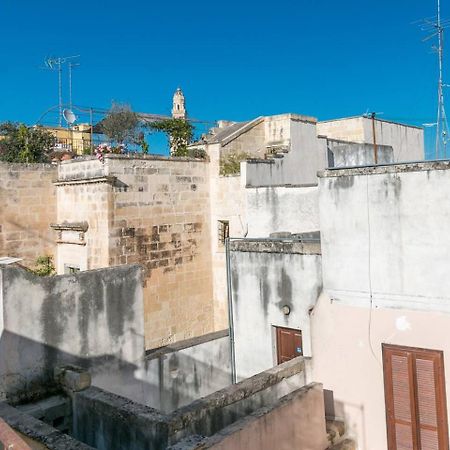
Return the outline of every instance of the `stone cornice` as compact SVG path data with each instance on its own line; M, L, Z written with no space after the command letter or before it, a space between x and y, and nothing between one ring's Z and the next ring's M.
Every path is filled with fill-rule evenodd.
M101 183L114 184L117 178L118 177L112 176L104 176L102 177L81 178L73 179L58 179L52 182L55 186L74 185L86 184Z

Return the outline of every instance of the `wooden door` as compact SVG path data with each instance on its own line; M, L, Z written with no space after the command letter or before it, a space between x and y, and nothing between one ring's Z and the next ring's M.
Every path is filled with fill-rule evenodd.
M288 361L294 358L303 354L302 339L301 331L293 329L288 328L276 327L277 355L277 360L278 364Z
M395 346L383 344L383 358L388 446L389 450L449 450L448 441L448 428L446 404L445 381L443 353L439 351Z

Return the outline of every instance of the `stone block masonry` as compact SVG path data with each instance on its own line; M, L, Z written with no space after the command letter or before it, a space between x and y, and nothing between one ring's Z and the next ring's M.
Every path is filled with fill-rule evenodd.
M58 224L85 222L89 225L82 243L61 242L58 247L58 268L61 273L68 264L86 269L115 265L139 263L145 267L144 305L146 349L154 348L214 331L214 318L210 237L210 220L209 167L204 161L179 158L168 158L144 156L130 157L119 155L107 155L103 164L97 160L87 159L60 164L57 186L58 194Z
M54 237L49 225L56 220L56 201L55 188L51 182L56 178L56 167L45 164L12 164L0 163L0 256L11 256L23 258L23 264L30 267L34 266L37 256L54 255Z

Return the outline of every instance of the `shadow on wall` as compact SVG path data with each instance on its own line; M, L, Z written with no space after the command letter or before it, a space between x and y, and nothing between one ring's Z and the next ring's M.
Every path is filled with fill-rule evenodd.
M208 364L180 351L148 361L138 361L135 365L114 355L104 355L92 357L81 357L4 330L0 340L0 392L2 399L12 404L31 402L55 393L60 389L54 378L54 368L64 365L74 365L84 368L91 373L93 385L147 406L169 412L231 384L231 373L226 364L223 368L217 367L218 358L223 362L228 358L229 364L229 355L211 354ZM228 336L215 346L229 347ZM185 350L192 352L192 347Z
M68 364L78 365L90 371L94 385L136 401L159 409L172 410L226 386L231 383L229 334L214 334L167 352L159 352L158 359L145 357L144 351L142 273L140 265L113 267L61 276L39 277L20 268L10 266L0 269L0 324L2 332L0 340L0 399L14 403L33 400L46 394L53 389L53 371L56 366Z

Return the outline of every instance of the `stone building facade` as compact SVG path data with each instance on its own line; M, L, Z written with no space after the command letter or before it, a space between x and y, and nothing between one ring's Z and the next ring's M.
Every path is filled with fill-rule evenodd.
M52 182L56 177L57 170L55 166L44 164L0 164L0 257L10 256L23 258L23 263L28 266L34 266L37 258L46 255L54 255L55 248L53 235L50 224L56 220L56 198L55 189Z
M208 164L201 160L172 159L153 157L128 157L108 155L102 163L95 159L63 162L60 166L56 184L58 203L57 224L53 225L57 232L57 261L59 273L125 264L139 263L145 267L144 310L146 348L152 348L214 331L214 315L212 299L212 284L210 247Z
M273 232L287 231L297 233L317 231L319 224L317 182L316 171L327 167L327 138L318 135L316 118L293 114L282 114L238 123L221 121L203 141L194 145L206 149L208 160L131 155L106 155L103 162L91 157L84 157L60 163L58 167L39 165L0 165L0 256L17 256L23 258L25 265L32 266L37 256L54 255L58 274L123 264L141 263L145 268L145 340L147 350L228 327L228 308L225 251L225 237L268 237ZM255 159L241 164L241 172L227 176L220 175L221 159L228 155L244 153ZM177 91L174 97L174 110L185 111L184 95Z

